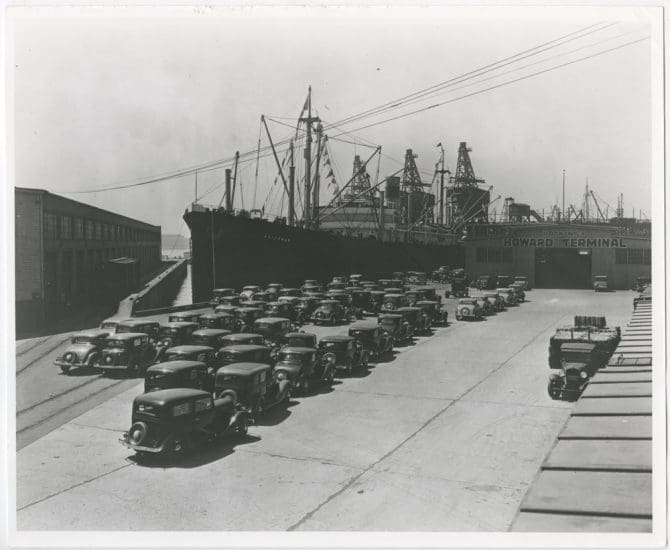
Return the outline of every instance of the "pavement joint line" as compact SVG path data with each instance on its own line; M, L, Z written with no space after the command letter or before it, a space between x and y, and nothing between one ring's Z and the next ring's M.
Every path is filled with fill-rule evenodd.
M511 406L515 406L521 408L534 408L553 409L564 410L567 408L557 405L546 405L536 404L516 403L501 401L486 400L470 399L464 399L464 402L469 403L475 403L490 404Z
M29 406L17 411L16 413L17 417L22 414L23 414L48 402L68 394L79 389L84 387L100 379L99 377L94 377L96 378L91 378L79 385L71 387L61 393L50 396L42 401Z
M289 531L294 531L304 523L310 519L322 508L347 490L366 473L372 470L379 464L394 453L428 426L456 403L459 402L476 388L509 363L515 357L553 326L565 319L572 317L569 315L564 315L553 321L548 325L544 327L532 338L508 357L505 361L500 364L480 380L474 384L457 399L452 401L436 413L403 440L359 473L350 478L335 492L328 497L300 519L285 530Z
M94 429L98 429L107 431L111 431L115 433L120 433L124 431L123 429L119 429L109 428L105 427L79 423L74 421L70 421L69 424L77 426L89 428Z
M338 392L342 392L359 394L364 395L371 395L385 397L401 397L411 399L418 399L423 401L427 400L444 401L452 401L458 398L452 398L421 396L409 395L400 393L400 394L389 393L381 392L375 392L365 391L350 389L339 389L338 387Z
M134 465L135 464L128 463L98 475L86 480L65 488L61 490L41 498L35 501L18 508L17 507L17 512L24 510L35 505L66 492L102 478L103 477Z
M298 457L263 451L257 451L249 449L241 449L236 452L268 456L274 458L281 458L289 460L312 462L317 462L321 464L334 466L354 469L358 470L362 470L362 468L348 464L346 464L319 457Z

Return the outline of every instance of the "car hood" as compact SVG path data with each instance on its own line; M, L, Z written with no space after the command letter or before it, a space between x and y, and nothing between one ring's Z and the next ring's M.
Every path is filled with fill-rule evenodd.
M108 355L118 355L127 351L126 350L125 348L106 348L102 350L103 354Z
M280 361L275 364L274 370L283 370L292 372L297 374L302 371L302 366L296 363L285 361Z
M579 371L584 370L589 366L585 363L575 362L571 362L570 363L566 363L562 366L565 370L566 371L573 370L577 370Z

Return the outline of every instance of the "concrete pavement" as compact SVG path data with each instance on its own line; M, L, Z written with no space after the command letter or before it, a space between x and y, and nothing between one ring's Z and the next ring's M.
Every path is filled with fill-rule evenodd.
M245 442L228 441L201 450L173 465L138 465L116 439L130 425L130 403L140 389L139 383L95 407L17 452L17 529L47 530L354 530L507 531L522 498L557 435L568 418L573 403L551 401L546 392L548 339L558 325L570 323L574 314L606 315L610 324L624 323L632 301L632 292L597 294L591 292L534 290L528 293L529 302L479 322L455 322L406 348L399 348L395 360L374 366L366 373L343 380L329 391L293 400L287 409L276 409L251 430Z

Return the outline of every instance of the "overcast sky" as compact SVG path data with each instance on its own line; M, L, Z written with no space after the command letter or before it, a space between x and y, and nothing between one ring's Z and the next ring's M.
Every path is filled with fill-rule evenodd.
M486 74L411 106L345 126L349 130L424 106L436 104L650 35L647 14L643 9L490 8L308 8L115 10L15 12L12 21L13 41L15 185L44 189L162 226L164 232L189 234L180 216L194 197L194 176L124 190L83 194L65 193L122 184L256 149L260 116L297 117L311 83L315 108L324 120L333 122L460 75L601 21L617 24L499 70L507 75ZM512 196L540 211L561 200L561 171L567 171L566 202L580 207L585 181L614 208L618 193L624 193L625 215L651 210L650 41L645 40L602 55L414 115L354 132L357 137L383 146L380 176L397 171L408 147L418 153L417 163L428 181L438 158L437 142L444 143L448 168L455 169L459 141L468 141L476 174L493 187L493 195ZM367 157L369 148L333 142L333 160L342 179L349 175L354 152ZM255 205L261 207L277 172L268 158L260 163ZM254 197L255 163L240 165L241 200L248 209ZM200 194L223 181L223 169L198 174ZM276 141L291 134L291 129L270 121L270 129ZM205 203L219 203L222 187L202 198ZM277 211L280 202L273 195L267 209Z

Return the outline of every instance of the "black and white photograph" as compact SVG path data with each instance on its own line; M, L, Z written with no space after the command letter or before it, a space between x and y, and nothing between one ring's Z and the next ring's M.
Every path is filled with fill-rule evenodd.
M8 5L4 7L4 183L2 187L2 289L6 304L0 323L5 381L7 544L16 547L320 547L408 547L501 546L658 547L667 543L664 36L664 5L554 5L318 4L111 5Z

